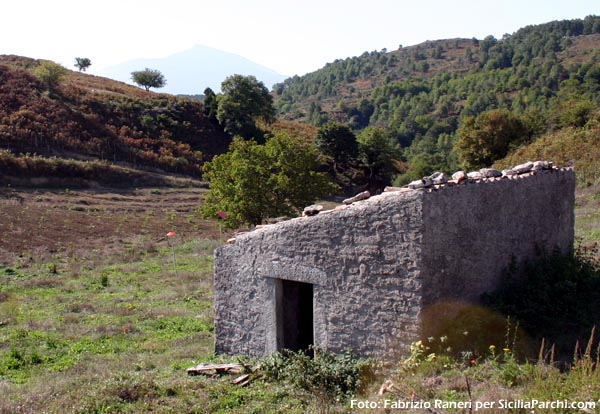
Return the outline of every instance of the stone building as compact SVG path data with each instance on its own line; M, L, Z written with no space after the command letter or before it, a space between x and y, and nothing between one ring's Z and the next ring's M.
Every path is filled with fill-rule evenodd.
M476 302L481 294L497 287L507 266L533 258L539 249L572 251L574 236L574 200L575 176L572 170L554 168L547 163L528 163L502 173L492 170L453 176L454 180L425 179L408 186L312 216L298 218L262 227L241 235L215 252L215 328L217 353L261 356L284 348L298 350L311 344L336 352L351 349L361 357L382 357L405 351L410 343L419 338L426 328L422 316L427 308L446 300Z

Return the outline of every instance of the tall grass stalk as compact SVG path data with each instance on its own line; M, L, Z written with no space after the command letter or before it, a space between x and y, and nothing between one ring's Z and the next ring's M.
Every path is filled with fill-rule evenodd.
M175 249L174 243L170 240L177 235L174 231L173 231L169 231L166 236L170 246L171 246L173 258L174 273L176 277L178 277L177 266L176 258Z

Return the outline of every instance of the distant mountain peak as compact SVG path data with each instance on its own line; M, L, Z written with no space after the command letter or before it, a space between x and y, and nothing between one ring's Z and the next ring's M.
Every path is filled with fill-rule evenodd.
M164 58L142 59L132 60L100 70L99 75L132 84L131 71L142 70L146 67L159 70L166 77L167 85L158 91L175 94L186 94L193 95L202 93L207 86L219 92L221 83L225 78L233 74L252 75L264 83L270 90L274 84L282 81L287 77L271 69L236 54L223 51L204 45L196 44L190 48L173 54Z

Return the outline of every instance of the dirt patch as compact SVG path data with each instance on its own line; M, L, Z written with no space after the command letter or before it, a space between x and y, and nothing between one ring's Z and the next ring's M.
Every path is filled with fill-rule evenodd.
M19 258L34 261L47 259L57 255L75 256L84 252L95 252L99 254L111 254L141 240L159 242L168 231L175 230L183 240L198 237L215 238L220 236L216 223L202 219L195 211L202 203L207 190L196 188L156 188L125 190L80 190L24 189L4 188L0 193L0 262L8 264Z

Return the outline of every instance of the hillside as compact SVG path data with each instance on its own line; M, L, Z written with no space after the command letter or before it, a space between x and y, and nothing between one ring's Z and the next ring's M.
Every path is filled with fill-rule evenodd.
M498 40L491 35L483 39L454 39L433 41L392 51L375 51L331 63L320 70L301 77L290 78L274 87L275 101L280 117L318 125L333 121L346 122L357 132L369 125L383 126L403 148L402 160L409 163L413 171L408 179L427 174L436 169L450 172L460 166L454 147L458 130L465 119L495 109L506 109L520 117L526 125L529 139L565 127L582 126L587 120L565 115L574 108L585 108L588 113L600 105L600 17L589 16L584 19L558 21L523 28Z
M430 41L392 51L385 50L366 52L359 56L337 60L316 71L300 77L295 76L273 86L277 105L281 115L287 119L300 119L318 124L327 119L346 121L357 115L354 110L360 110L359 103L363 98L378 109L383 109L380 102L374 102L388 86L403 85L406 80L421 80L426 88L418 88L407 91L416 94L426 91L434 84L445 83L478 82L470 77L475 73L493 75L496 70L511 69L519 78L525 78L520 84L511 85L510 92L540 84L548 78L546 72L551 72L557 81L565 80L565 70L569 75L577 65L597 63L600 43L600 17L589 16L582 20L571 20L526 27L499 40L490 35L482 40L474 39L451 39ZM532 68L544 64L552 66L548 68L538 68L538 73L532 72ZM381 122L381 115L376 114L372 121ZM542 79L536 80L542 74Z
M144 91L136 87L104 78L71 71L67 73L66 79L49 93L31 71L42 61L14 56L0 56L0 147L9 150L14 154L34 153L42 156L84 160L97 160L123 164L131 167L152 169L195 176L200 176L202 162L227 149L230 138L219 125L212 122L204 115L204 107L199 101Z

